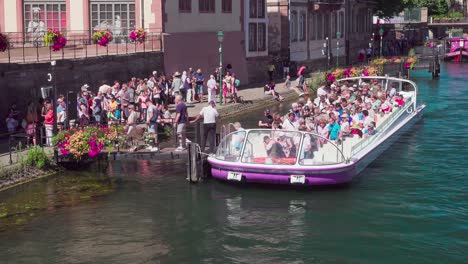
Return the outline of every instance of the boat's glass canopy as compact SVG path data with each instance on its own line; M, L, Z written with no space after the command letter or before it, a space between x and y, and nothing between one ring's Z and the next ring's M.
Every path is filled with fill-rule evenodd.
M341 163L345 161L342 151L339 147L328 140L316 134L296 131L273 130L267 129L255 129L253 130L247 130L237 131L226 136L221 142L219 146L215 157L221 160L233 162L238 162L250 164L285 165L302 165L306 166L317 165L327 165Z

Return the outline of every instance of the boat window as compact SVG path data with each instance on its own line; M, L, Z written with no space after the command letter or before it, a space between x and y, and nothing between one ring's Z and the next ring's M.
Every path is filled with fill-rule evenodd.
M235 162L239 160L241 156L241 152L243 147L246 134L246 131L237 131L226 136L220 143L217 150L216 157L218 159Z
M304 139L299 157L299 165L326 165L340 163L344 162L344 157L342 153L337 146L333 144L325 138L319 136L314 134L306 133Z
M277 130L255 130L249 132L243 154L242 158L242 162L246 163L280 165L294 165L296 162L297 154L300 145L302 134L298 132L294 132Z

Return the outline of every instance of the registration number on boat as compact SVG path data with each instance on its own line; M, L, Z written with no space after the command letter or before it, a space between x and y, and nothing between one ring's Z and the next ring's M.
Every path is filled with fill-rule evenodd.
M227 178L228 180L237 181L241 181L242 179L242 175L241 173L233 172L228 172Z
M305 184L305 175L291 175L290 179L290 183L293 184L297 183L301 184Z

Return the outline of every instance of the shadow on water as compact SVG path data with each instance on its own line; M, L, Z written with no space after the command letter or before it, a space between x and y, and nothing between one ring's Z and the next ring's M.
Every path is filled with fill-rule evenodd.
M0 232L17 228L21 228L23 224L28 223L46 212L50 213L55 211L59 208L76 206L84 202L94 201L99 197L110 193L116 190L117 180L106 176L94 169L94 173L78 172L69 172L36 181L30 184L22 185L4 192L0 193Z

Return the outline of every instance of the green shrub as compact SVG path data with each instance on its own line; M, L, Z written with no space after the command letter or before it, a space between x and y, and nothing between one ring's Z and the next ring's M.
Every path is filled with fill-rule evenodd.
M41 169L49 167L51 163L51 161L49 157L41 147L35 146L28 151L26 158L23 163L28 166L35 167Z
M459 12L450 12L448 15L449 18L461 18L465 17L463 15L463 13Z

